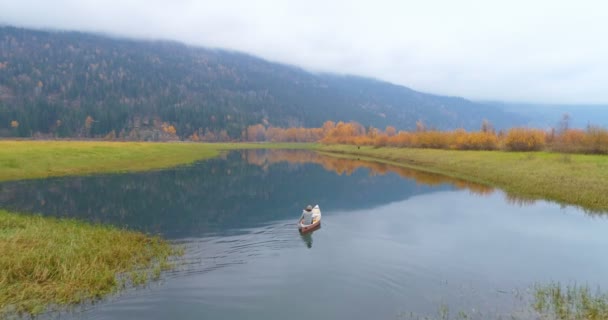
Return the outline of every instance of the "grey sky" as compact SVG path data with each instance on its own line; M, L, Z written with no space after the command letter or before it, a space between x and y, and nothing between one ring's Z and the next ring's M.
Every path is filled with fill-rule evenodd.
M170 39L196 45L234 49L250 53L271 60L297 65L308 69L370 76L408 86L421 91L480 99L558 103L608 103L608 2L599 0L503 0L432 0L404 1L379 0L369 1L352 0L348 1L315 0L299 1L243 0L196 1L192 0L53 0L0 0L0 23L22 26L103 32L133 37Z

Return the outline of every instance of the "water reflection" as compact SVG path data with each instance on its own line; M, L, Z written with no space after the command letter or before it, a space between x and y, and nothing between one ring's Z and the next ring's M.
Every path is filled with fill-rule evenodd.
M317 231L321 229L321 225L318 226L318 227L313 230L309 232L305 232L305 233L300 232L300 235L302 240L305 244L307 248L311 249L312 248L313 240L312 235Z
M98 223L105 223L162 235L169 238L182 238L229 232L236 229L260 226L278 220L296 220L302 207L309 203L319 203L329 210L354 210L370 208L424 194L457 189L464 189L475 195L489 196L494 192L493 188L448 177L380 163L332 157L308 151L294 150L250 150L230 153L222 158L201 162L191 166L152 172L34 180L0 183L0 207L22 212L30 212L59 217L71 217ZM535 201L507 195L507 202L530 206Z
M153 172L44 179L0 183L0 207L22 212L30 212L59 217L71 217L98 223L105 223L163 235L169 238L181 238L229 232L236 229L260 226L273 221L288 219L296 220L302 208L309 203L321 203L329 210L347 210L369 208L427 193L454 189L453 185L430 186L427 182L439 177L422 179L423 175L417 174L420 181L409 179L405 180L394 174L386 174L389 170L384 166L317 155L313 152L246 151L229 153L224 159L215 159L198 163L191 166ZM325 168L349 168L347 175L328 174ZM373 177L382 172L386 175L381 180Z
M185 167L154 172L11 182L0 184L0 207L113 224L163 235L186 247L186 254L175 269L162 275L164 281L148 290L135 290L100 304L73 318L116 319L204 319L390 319L406 313L431 314L440 306L448 305L456 310L478 310L510 314L516 301L503 293L541 281L573 281L606 287L608 260L604 254L608 239L605 235L608 219L590 219L574 207L563 208L541 200L534 203L507 196L488 187L390 165L329 157L307 151L257 151L231 152L222 159L216 159ZM299 235L296 224L302 208L309 203L319 203L323 210L323 231ZM303 297L316 308L302 308Z
M458 189L468 190L471 194L482 196L488 196L494 193L496 189L490 186L451 177L444 175L431 173L383 163L342 157L334 154L328 156L321 153L316 153L303 150L248 150L243 152L243 156L248 162L259 166L266 170L271 166L275 164L284 162L294 164L314 163L322 166L325 170L334 172L339 175L344 175L349 176L358 170L363 168L368 169L371 176L392 174L396 174L403 178L414 181L418 184L426 186L439 186L448 184ZM520 207L533 205L539 200L547 201L545 199L538 197L523 196L507 192L504 192L506 202ZM578 207L589 215L605 214L607 211L597 210L592 210ZM569 205L560 203L564 207Z
M302 150L247 150L242 153L243 157L250 163L255 164L267 170L273 164L284 162L295 164L315 163L321 165L325 170L334 172L340 175L345 175L350 176L356 171L362 168L368 169L371 176L380 175L385 175L389 173L395 173L404 178L415 180L417 183L429 186L436 186L444 184L451 184L459 189L466 189L475 194L482 195L489 195L495 191L492 187L447 176L420 171L398 166L376 162L356 160L333 156L329 156L318 153Z

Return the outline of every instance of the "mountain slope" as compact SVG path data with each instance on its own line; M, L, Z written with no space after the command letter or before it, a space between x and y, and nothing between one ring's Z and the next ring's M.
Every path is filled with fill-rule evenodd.
M511 125L522 119L498 109L458 98L424 94L401 86L366 78L311 73L295 67L273 63L241 53L192 47L170 42L155 42L118 39L82 33L37 31L0 26L0 136L28 136L36 134L59 136L101 136L113 131L125 135L148 128L158 128L164 123L174 125L179 136L185 137L196 131L224 132L235 139L247 125L262 123L277 126L319 126L326 120L358 121L364 125L380 126L393 125L402 129L413 129L417 120L422 120L428 126L442 129L477 128L483 119L488 119L498 127ZM131 138L152 138L132 134Z

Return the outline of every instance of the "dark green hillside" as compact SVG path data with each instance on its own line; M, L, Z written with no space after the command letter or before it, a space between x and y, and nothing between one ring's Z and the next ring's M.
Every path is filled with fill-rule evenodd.
M246 125L261 123L277 126L319 126L326 120L351 120L378 127L393 125L403 129L412 128L417 120L422 119L428 126L444 129L462 127L476 129L485 117L499 127L515 124L518 118L493 107L489 107L462 99L425 94L384 82L364 78L311 73L295 67L273 63L241 53L190 47L178 43L126 40L73 32L52 32L0 27L0 136L18 136L101 137L113 131L118 136L134 139L163 139L162 124L173 125L181 138L196 132L212 132L217 136L238 138Z

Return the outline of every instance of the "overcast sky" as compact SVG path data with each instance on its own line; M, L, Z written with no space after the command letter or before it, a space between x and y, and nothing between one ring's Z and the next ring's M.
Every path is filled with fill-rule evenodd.
M396 1L384 0L362 1L303 0L295 1L247 0L102 0L0 0L0 23L20 26L102 32L138 38L169 39L196 45L233 49L253 54L270 60L297 65L313 71L326 71L370 76L404 85L420 91L479 99L557 103L608 103L608 2L600 0L440 0Z

